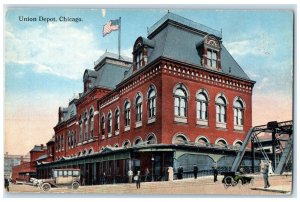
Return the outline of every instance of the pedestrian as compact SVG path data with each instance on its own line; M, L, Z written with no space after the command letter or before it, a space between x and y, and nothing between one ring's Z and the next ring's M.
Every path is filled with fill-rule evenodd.
M133 173L133 172L130 168L128 172L129 183L131 184L132 183Z
M213 167L214 183L215 182L219 180L217 180L218 172L218 171L216 166Z
M4 182L5 189L6 189L8 193L9 191L9 182L8 178L5 177Z
M198 168L195 163L193 168L194 178L197 179L198 169Z
M136 185L137 189L140 189L140 184L141 178L140 171L137 171L137 173L134 177L135 182L136 180Z
M145 177L144 181L147 182L145 181L149 181L149 176L150 172L148 168L146 168L145 173Z
M107 173L103 172L103 184L106 184L106 174Z
M182 179L183 177L183 167L180 165L177 170L177 177L178 179Z
M263 170L263 174L264 184L264 188L269 188L270 186L269 180L268 179L269 169L269 165L270 164L266 163Z

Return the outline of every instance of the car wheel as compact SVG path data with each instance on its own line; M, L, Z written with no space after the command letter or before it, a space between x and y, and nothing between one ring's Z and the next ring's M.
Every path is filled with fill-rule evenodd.
M77 189L79 188L79 183L77 182L73 182L72 185L72 189L76 190Z
M51 185L49 183L46 183L42 184L42 190L45 191L49 191L51 189Z
M224 180L224 184L228 185L226 186L231 186L234 181L234 180L231 176L227 176Z

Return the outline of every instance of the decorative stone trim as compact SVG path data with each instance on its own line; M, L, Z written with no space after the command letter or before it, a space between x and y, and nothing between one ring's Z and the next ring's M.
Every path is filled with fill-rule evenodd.
M157 120L156 119L155 117L153 118L148 118L147 124L148 122L148 124L153 123Z
M108 138L112 137L112 133L108 133Z
M243 131L243 125L234 125L234 130Z
M125 126L124 131L129 131L130 130L130 126Z
M119 130L116 130L115 133L116 136L119 135Z
M187 123L187 118L185 117L176 117L175 115L174 120L175 122L182 123Z
M138 128L142 126L142 122L140 121L141 122L136 122L135 124L135 128Z
M218 123L217 121L216 126L218 128L227 128L227 123Z
M208 126L208 120L197 120L197 125L204 126Z

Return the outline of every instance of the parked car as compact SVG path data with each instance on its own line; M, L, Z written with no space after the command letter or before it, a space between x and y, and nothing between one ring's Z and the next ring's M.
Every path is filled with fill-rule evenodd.
M52 188L65 187L69 187L75 190L79 188L80 176L80 169L53 169L52 172L52 178L48 179L43 179L38 182L40 188L44 191L48 191Z

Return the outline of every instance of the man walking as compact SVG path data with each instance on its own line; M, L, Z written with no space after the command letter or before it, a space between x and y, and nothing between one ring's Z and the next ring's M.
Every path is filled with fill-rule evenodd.
M267 162L264 167L263 173L264 183L264 188L269 188L270 186L269 180L268 179L269 169L269 165Z
M140 184L141 178L140 171L137 171L137 176L136 174L134 178L136 178L134 180L136 181L136 185L137 189L140 189Z
M213 167L214 183L215 182L217 181L218 171L216 166Z
M198 169L198 168L195 163L193 168L194 178L197 179Z
M128 172L129 181L130 185L132 183L133 173L133 172L130 168Z

